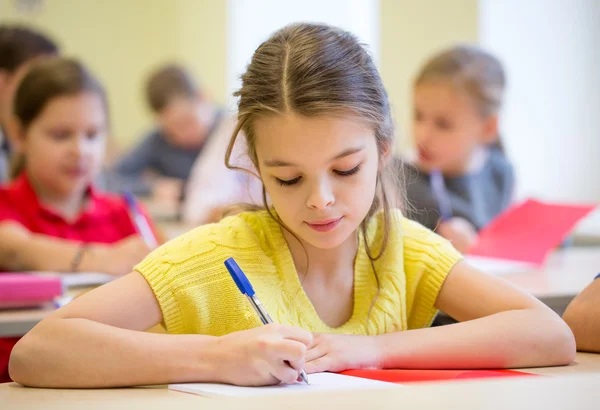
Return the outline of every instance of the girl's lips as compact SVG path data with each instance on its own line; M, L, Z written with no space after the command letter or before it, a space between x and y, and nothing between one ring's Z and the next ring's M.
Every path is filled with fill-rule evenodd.
M306 222L309 227L318 232L328 232L334 229L341 222L342 218L343 217L339 217L341 218L324 220L320 221Z

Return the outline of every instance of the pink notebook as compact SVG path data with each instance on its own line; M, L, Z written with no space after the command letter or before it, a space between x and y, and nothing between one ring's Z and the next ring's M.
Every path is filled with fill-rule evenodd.
M63 286L60 278L43 276L25 273L0 273L0 308L14 308L38 306L52 301L57 297L63 294Z
M597 205L567 205L546 203L534 200L528 200L510 208L501 214L487 226L481 230L476 242L467 253L471 255L531 263L537 265L543 264L549 253L560 245L569 235L579 221L596 208Z

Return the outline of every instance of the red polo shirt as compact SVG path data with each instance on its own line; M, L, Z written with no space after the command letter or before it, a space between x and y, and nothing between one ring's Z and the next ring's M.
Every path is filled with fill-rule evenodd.
M137 233L125 201L119 196L100 193L90 187L88 191L88 200L85 208L74 222L67 221L60 215L40 203L34 190L25 174L23 174L11 183L0 188L0 222L7 221L16 221L32 232L79 242L113 243ZM7 371L10 352L19 338L0 338L0 383L10 381Z
M59 238L83 242L113 243L125 238L137 232L130 216L128 208L124 199L118 196L99 193L91 186L88 190L88 200L84 209L75 221L69 222L57 213L41 204L27 177L25 173L8 185L0 188L0 222L8 220L18 222L33 233L43 234Z

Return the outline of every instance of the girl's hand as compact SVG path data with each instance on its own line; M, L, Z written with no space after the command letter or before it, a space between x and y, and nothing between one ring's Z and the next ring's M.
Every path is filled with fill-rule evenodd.
M449 240L452 244L459 252L464 253L468 251L468 250L475 241L477 237L477 232L474 226L470 222L463 218L458 217L454 217L449 220L440 223L436 231L441 236Z
M304 368L307 349L312 342L312 334L300 328L275 324L270 324L248 330L232 333L221 337L217 345L219 352L215 355L221 359L217 364L217 378L219 382L237 385L250 386L272 385L282 383L291 384L298 381L300 371Z
M356 369L374 367L380 367L379 350L376 343L376 337L372 336L345 335L331 334L324 334L314 333L313 339L306 356L306 367L305 369L307 373L327 372L337 372L352 369Z

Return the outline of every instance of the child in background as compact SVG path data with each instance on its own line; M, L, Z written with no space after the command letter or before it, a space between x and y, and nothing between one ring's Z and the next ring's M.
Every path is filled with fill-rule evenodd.
M58 54L58 48L51 39L40 33L29 28L16 25L0 25L0 182L5 182L8 178L8 165L11 154L11 143L10 139L14 125L12 115L12 101L16 87L26 71L30 63L40 57Z
M101 272L117 275L128 273L151 250L138 234L124 199L97 192L91 185L103 161L108 122L106 102L102 87L78 62L69 59L53 58L35 64L21 81L14 98L14 114L17 120L16 134L14 139L16 152L12 170L14 180L7 186L0 188L0 270L8 271ZM17 339L2 339L0 343L0 379L7 381L8 352Z
M116 163L113 170L117 186L124 186L140 195L170 191L175 200L179 201L183 188L189 177L192 167L198 158L202 158L202 154L207 144L219 128L223 116L220 109L213 104L202 92L189 73L181 67L174 65L168 65L158 70L151 75L147 83L146 90L147 101L158 123L158 127L145 136L138 145Z
M422 224L450 240L459 251L465 252L476 238L477 232L510 204L514 182L513 170L506 156L499 138L498 118L504 96L505 76L501 63L494 57L478 48L461 46L440 53L427 62L416 77L414 88L414 109L413 132L419 155L413 167L408 170L407 198L414 211L410 216Z
M182 216L184 221L190 225L195 226L220 221L224 214L231 212L238 204L252 204L259 205L262 201L262 185L258 179L249 175L255 172L252 162L246 153L247 149L242 138L230 155L232 161L237 167L246 170L229 169L222 160L227 153L230 137L235 128L236 122L234 117L228 117L222 121L218 130L194 165L186 189L185 200L182 207Z
M265 207L268 193L272 208L244 212L198 228L154 251L130 275L87 293L43 320L16 345L10 363L11 376L22 384L47 387L100 387L210 381L241 385L295 383L303 367L308 373L361 368L483 368L539 366L567 364L575 357L573 334L562 320L544 304L495 276L485 275L467 264L449 242L418 224L403 217L395 200L398 189L389 167L394 131L387 94L371 57L350 33L323 25L296 24L280 30L256 49L239 89L238 120L226 158L228 164L239 132L245 136L248 154L264 186ZM276 324L263 326L223 265L231 256L237 260ZM442 327L428 328L439 308L464 322ZM170 334L152 334L141 331L163 321Z

